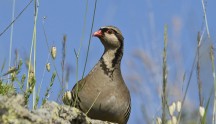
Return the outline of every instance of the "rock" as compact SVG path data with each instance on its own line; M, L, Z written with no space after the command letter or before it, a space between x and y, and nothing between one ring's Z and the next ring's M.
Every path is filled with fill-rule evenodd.
M112 124L114 123L97 120L91 119L84 114L84 113L77 109L76 108L64 105L60 105L55 102L48 102L40 108L36 110L31 111L26 107L25 106L24 102L24 98L22 95L18 94L14 95L14 94L10 96L4 96L0 95L0 124Z

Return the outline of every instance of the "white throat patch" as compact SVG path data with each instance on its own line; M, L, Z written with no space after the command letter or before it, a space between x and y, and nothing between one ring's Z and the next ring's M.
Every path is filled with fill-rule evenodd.
M117 52L117 48L116 50L110 50L106 51L104 55L103 54L103 59L105 64L108 69L112 71L113 69L114 71L114 67L112 67L113 65L112 66L113 63L112 62L115 57L115 53Z

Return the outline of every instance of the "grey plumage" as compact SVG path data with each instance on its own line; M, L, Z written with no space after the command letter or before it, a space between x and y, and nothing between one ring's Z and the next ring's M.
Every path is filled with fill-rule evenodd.
M73 88L70 95L70 100L65 99L67 94L66 94L62 101L66 104L69 104L78 108L82 111L86 113L90 117L94 119L98 119L106 121L115 122L121 124L126 124L130 115L131 107L131 103L130 94L128 89L122 77L120 63L121 65L121 61L123 54L123 45L124 39L120 30L113 26L106 26L102 27L96 32L93 35L99 38L105 49L103 54L99 61L90 72L87 76L78 82Z

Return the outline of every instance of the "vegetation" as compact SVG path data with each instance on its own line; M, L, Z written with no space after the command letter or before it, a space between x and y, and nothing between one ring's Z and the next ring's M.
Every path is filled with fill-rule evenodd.
M37 49L37 27L39 4L39 0L31 0L15 18L14 15L14 8L13 11L12 22L0 33L0 37L11 27L13 27L14 23L18 20L30 5L34 3L34 26L33 30L31 46L30 50L29 55L25 60L25 64L27 68L27 71L24 70L23 59L20 58L17 52L15 52L15 56L14 66L8 69L5 66L6 60L2 65L0 73L0 95L6 95L12 93L19 93L24 95L25 99L25 104L32 107L32 109L37 109L39 105L40 101L42 105L45 104L51 94L51 91L55 80L60 83L60 89L58 92L58 96L57 101L61 104L61 99L64 92L69 81L69 75L71 71L70 67L66 67L67 43L67 36L63 35L62 41L61 62L60 64L56 62L56 57L58 57L58 52L59 48L54 45L50 45L45 27L46 16L43 19L43 29L44 37L46 42L48 54L46 65L44 65L44 69L42 79L38 79L35 75L37 71L36 65L37 57L36 59ZM146 123L167 124L174 124L185 123L186 114L184 111L185 102L188 91L191 81L194 70L196 70L196 77L198 90L199 102L199 108L195 111L200 115L196 115L195 119L191 117L190 122L187 121L187 123L194 123L198 122L202 124L208 124L208 118L207 114L210 109L210 101L213 100L213 105L212 118L211 120L213 124L216 124L216 79L215 62L214 45L211 38L210 33L208 26L205 4L204 0L202 0L202 4L204 15L204 23L206 30L201 32L207 32L207 40L211 42L209 49L209 58L211 61L213 80L214 87L211 90L209 97L205 98L203 94L203 83L200 77L201 70L200 67L200 62L201 52L200 48L204 40L204 33L198 33L197 38L197 44L193 64L188 75L184 74L182 78L182 82L186 84L186 89L182 90L182 99L174 101L170 100L169 87L170 83L168 79L169 75L169 71L168 67L167 58L169 58L168 54L167 47L169 40L168 31L169 33L169 25L164 25L164 45L162 53L162 59L161 68L162 72L161 91L161 105L159 111L153 119L153 121L147 117L148 113L144 108L143 111L143 116L145 117ZM78 82L79 63L79 59L86 30L86 24L88 8L88 0L86 0L85 11L84 15L83 24L82 34L80 42L80 46L78 50L74 49L74 53L76 58L76 82ZM92 32L94 26L94 22L97 4L97 0L95 0L94 8L94 12L92 18L90 33L88 41L88 47L84 66L82 75L82 79L84 77L86 69L86 64L88 60L88 55L89 51ZM45 73L50 73L51 75L48 87L44 94L45 95L41 95L41 87L43 86L44 80ZM12 49L9 49L10 56L9 60L9 64L11 67L11 59ZM61 66L61 72L57 71L57 66ZM13 45L12 39L9 46ZM7 72L3 72L6 68ZM11 37L13 34L11 31ZM142 58L139 55L138 58ZM76 101L74 105L76 105Z

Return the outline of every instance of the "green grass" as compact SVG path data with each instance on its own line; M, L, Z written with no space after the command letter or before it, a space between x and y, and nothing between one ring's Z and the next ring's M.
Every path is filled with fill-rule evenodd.
M5 95L16 92L15 87L14 89L13 85L4 83L0 80L0 93L1 95Z
M45 98L43 98L42 103L42 105L44 105L48 99L49 93L52 87L56 76L56 72L55 71L52 75L51 80L49 84L49 86L46 91L45 96ZM39 96L38 99L39 101Z

